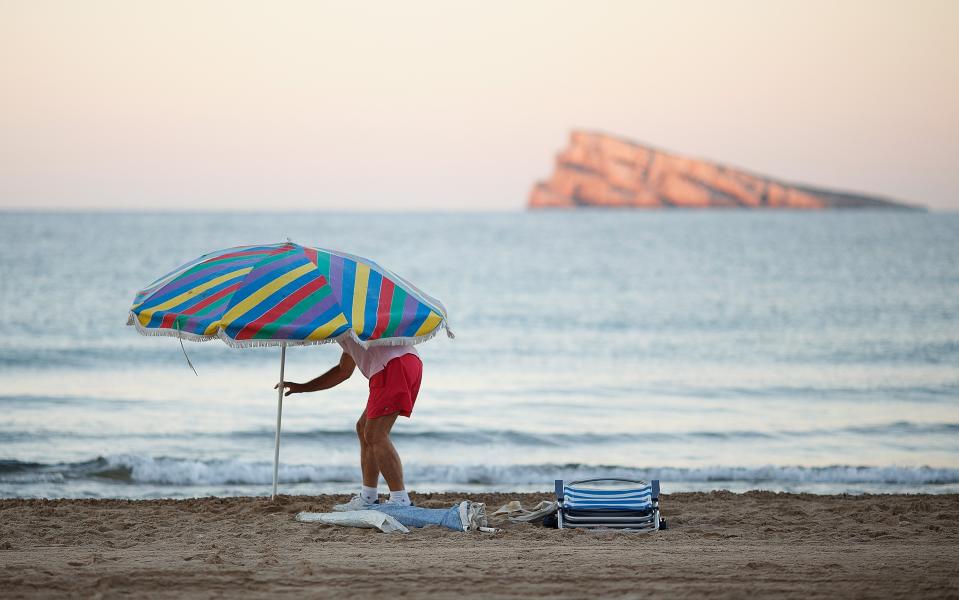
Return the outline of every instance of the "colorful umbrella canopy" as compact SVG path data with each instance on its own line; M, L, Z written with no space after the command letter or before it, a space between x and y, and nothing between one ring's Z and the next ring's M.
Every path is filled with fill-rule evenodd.
M364 346L415 344L433 337L442 327L448 331L446 307L404 279L371 261L345 253L288 243L237 247L204 255L162 277L137 294L127 322L146 335L169 335L197 341L219 338L235 347L320 344L350 333Z
M136 294L127 322L144 335L166 335L198 341L220 338L232 347L281 346L280 384L284 381L286 345L323 344L349 334L363 346L390 345L412 345L431 338L443 327L451 338L445 306L402 278L369 260L339 252L289 243L236 247L207 254L172 271ZM273 497L277 493L283 386L278 385L277 416L273 469Z

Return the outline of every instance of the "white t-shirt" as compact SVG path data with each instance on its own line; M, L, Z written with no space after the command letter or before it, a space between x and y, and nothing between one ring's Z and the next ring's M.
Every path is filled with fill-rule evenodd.
M344 351L351 356L359 369L367 379L384 369L387 363L394 358L409 354L419 355L413 346L376 346L368 348L364 348L354 340L351 336L347 335L337 341Z

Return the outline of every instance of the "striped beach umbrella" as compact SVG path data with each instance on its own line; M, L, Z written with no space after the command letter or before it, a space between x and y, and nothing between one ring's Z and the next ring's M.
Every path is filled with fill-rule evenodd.
M232 248L204 255L162 277L137 294L130 312L129 324L145 335L168 335L196 341L219 338L233 347L302 345L327 343L343 335L351 335L363 346L415 344L430 338L446 326L446 311L442 304L399 276L369 260L339 252L286 243Z
M406 280L370 260L345 253L287 243L237 247L206 254L171 271L136 294L127 322L143 335L163 335L196 341L219 339L233 347L277 346L281 348L280 382L284 377L286 346L328 343L348 335L365 347L380 345L412 345L429 339L444 329L451 338L445 306ZM276 495L283 389L279 388L273 490Z

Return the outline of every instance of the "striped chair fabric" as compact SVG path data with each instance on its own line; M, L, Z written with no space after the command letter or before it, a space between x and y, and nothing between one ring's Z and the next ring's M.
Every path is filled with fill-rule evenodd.
M556 492L559 509L557 518L559 527L613 528L643 531L654 531L660 528L659 505L659 481L628 480L622 479L594 479L567 483L556 479Z

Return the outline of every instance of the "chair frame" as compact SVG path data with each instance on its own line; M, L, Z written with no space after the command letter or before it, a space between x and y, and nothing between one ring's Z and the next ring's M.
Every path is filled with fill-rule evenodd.
M555 479L555 492L558 505L557 518L558 529L571 528L587 528L592 529L605 528L639 532L650 532L659 530L661 526L659 504L660 480L649 481L620 478L596 478L574 481L565 484L563 479ZM651 508L645 511L598 509L571 509L566 505L566 487L595 482L618 482L634 484L641 488L650 487ZM577 514L572 514L571 510L575 510Z

